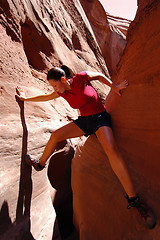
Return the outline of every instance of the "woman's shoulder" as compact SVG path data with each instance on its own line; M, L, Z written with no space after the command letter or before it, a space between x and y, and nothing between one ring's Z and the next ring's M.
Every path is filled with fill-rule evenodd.
M73 75L73 79L77 80L82 79L80 80L84 79L84 80L88 78L87 72L85 71L80 71L82 72L78 72L74 77Z
M78 72L75 76L86 76L87 74L87 72L85 71L80 71L82 72Z
M88 80L88 76L86 72L87 71L80 71L82 72L78 72L74 77L73 75L73 82L79 84L77 83L81 83L82 84L87 82Z

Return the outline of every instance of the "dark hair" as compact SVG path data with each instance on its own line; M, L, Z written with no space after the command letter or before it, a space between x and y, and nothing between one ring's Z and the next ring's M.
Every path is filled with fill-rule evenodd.
M66 65L62 65L61 68L65 73L67 79L70 78L72 78L72 70L68 67Z
M61 77L66 77L65 71L63 69L56 67L52 68L48 71L47 77L47 80L49 80L53 79L57 81L61 79Z

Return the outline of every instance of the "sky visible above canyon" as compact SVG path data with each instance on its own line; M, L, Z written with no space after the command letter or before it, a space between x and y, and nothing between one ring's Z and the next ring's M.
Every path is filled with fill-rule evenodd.
M111 0L100 0L100 1L107 12L112 15L122 17L128 19L133 20L135 16L137 8L137 0Z

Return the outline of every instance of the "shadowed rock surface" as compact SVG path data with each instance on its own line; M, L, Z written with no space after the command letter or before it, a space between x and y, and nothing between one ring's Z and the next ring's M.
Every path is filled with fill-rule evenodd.
M71 178L71 162L74 156L74 150L66 141L61 148L52 156L48 167L48 177L51 184L54 189L56 189L56 195L52 198L53 204L56 214L56 219L53 234L53 240L57 239L57 235L61 236L62 240L64 239L71 240L71 239L78 240L78 234L73 224L73 203L72 199Z
M96 37L98 43L101 49L103 55L110 74L110 75L114 75L113 74L116 69L118 63L123 53L124 49L126 45L126 35L130 22L127 20L122 18L114 17L106 13L102 5L99 1L100 0L80 0L81 3L88 18L93 30Z
M73 197L74 219L76 225L80 233L81 239L86 240L99 239L104 240L108 239L117 240L121 239L138 240L160 240L160 229L159 225L160 213L160 209L159 205L160 199L160 178L159 174L160 170L159 160L160 150L160 101L159 97L160 87L159 83L160 79L160 65L159 61L160 51L160 26L157 24L160 17L160 1L145 1L146 3L143 8L138 9L135 20L131 23L127 37L127 45L125 51L113 80L116 83L126 79L130 82L127 89L122 92L122 98L111 92L106 101L106 106L112 117L114 133L121 153L127 165L137 191L141 196L153 209L157 215L157 226L152 230L146 229L136 212L132 209L128 210L124 191L118 180L112 171L107 159L102 150L95 136L90 136L85 143L77 152L72 164L72 181ZM141 8L144 2L138 1Z

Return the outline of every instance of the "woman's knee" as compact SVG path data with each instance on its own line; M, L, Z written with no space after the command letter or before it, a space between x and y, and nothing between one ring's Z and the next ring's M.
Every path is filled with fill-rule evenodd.
M60 141L57 133L56 132L52 132L51 137L50 136L51 141L55 141L53 142L58 143Z
M56 131L52 132L51 137L52 141L53 141L57 144L62 141L65 140L59 133L57 129Z

